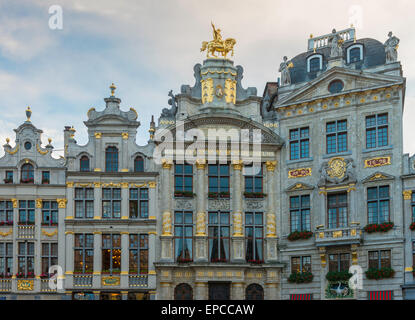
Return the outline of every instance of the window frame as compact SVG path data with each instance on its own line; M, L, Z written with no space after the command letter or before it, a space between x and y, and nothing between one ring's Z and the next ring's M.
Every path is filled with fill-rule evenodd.
M302 126L304 127L292 128L294 129L289 129L289 158L290 160L294 160L309 159L310 157L310 127L308 126ZM298 149L297 153L294 150L294 158L293 156L293 152L292 147L295 143L298 145L297 149ZM302 137L302 130L307 130L308 134L307 135ZM298 132L295 134L297 134L296 138L292 138L292 132ZM303 147L307 152L308 153L303 152ZM308 146L303 145L303 141ZM295 155L298 153L298 157Z
M24 163L21 167L21 183L30 184L28 183L33 184L34 182L34 168L33 164L29 163Z
M376 223L378 224L391 221L391 202L390 189L390 185L376 185L378 186L367 187L366 192L366 198L367 214L368 224ZM385 201L389 202L388 203L388 219L383 220L385 221L380 221L380 203ZM376 203L376 209L377 213L376 218L376 222L372 220L370 215L369 208L370 208L369 203ZM384 198L381 198L379 192L380 188L385 188L383 187L387 187L388 191L388 196ZM376 199L369 199L369 189L376 189Z
M223 211L217 210L219 211L208 211L208 259L209 263L222 263L220 262L226 263L230 261L230 246L231 234L230 211ZM213 248L216 241L217 255L216 261L212 261L213 257L212 258ZM211 214L217 214L217 223L211 223L210 218ZM211 231L213 228L217 228L217 236L211 236ZM222 215L228 215L227 222L223 223L221 219ZM223 236L222 228L227 228L228 232L228 236ZM222 244L225 254L225 258L222 258ZM222 241L227 241L228 242L227 247L227 252L225 246ZM210 243L212 239L212 244ZM212 250L210 249L212 245ZM228 255L226 257L226 252Z
M230 191L230 165L229 163L223 164L218 163L214 164L208 164L208 192L211 193L217 193L219 194L223 192L229 193ZM216 187L211 186L211 178L216 178L217 180L217 191L212 191ZM227 170L228 174L222 174L221 172L221 168L223 167L227 167ZM210 169L214 167L217 167L217 174L212 174ZM222 186L222 179L226 179L227 181L227 186L223 187Z
M102 207L102 218L105 219L121 219L121 204L122 200L121 193L121 188L115 188L109 187L111 188L102 188L102 199L101 203ZM109 208L111 209L110 215L108 216L104 216L104 210L105 206L104 203L108 203L110 204ZM105 190L111 190L111 196L109 199L105 197ZM118 203L119 205L119 212L117 213L115 212L115 208L114 204L115 204ZM116 190L119 190L119 198L115 198L114 194ZM120 216L116 216L116 214L118 215Z
M337 193L333 193L327 194L326 206L327 218L327 223L328 229L335 229L344 228L348 226L349 224L349 200L348 193L346 192L335 192ZM330 220L331 222L329 209L336 209L336 227L331 227ZM339 209L345 207L346 209L346 220L342 226L341 222L340 218L341 218ZM330 205L329 197L336 197L336 201L335 205ZM345 195L346 197L346 201L342 203L343 202L339 202L339 196L342 196L340 195Z
M300 195L294 195L289 197L289 207L290 217L289 215L290 223L290 232L300 231L311 231L311 195L309 194L304 194ZM299 230L295 229L294 231L293 226L293 213L296 211L300 212L299 213L300 223L300 228ZM294 198L298 198L299 207L297 208L293 208L292 205L292 201L290 201ZM304 197L308 197L308 206L304 205L303 207L303 198L306 198ZM306 217L304 220L304 215L306 215ZM305 228L304 223L305 221L306 226ZM308 211L308 218L307 215L307 209ZM308 223L308 227L307 229L307 225Z
M121 234L117 233L104 233L106 234L102 234L102 273L107 273L107 271L110 275L115 274L120 274L121 272L121 255L122 253ZM104 261L106 258L105 254L105 250L109 250L109 269L104 269L104 265L105 265ZM114 261L116 261L116 257L115 254L119 254L119 268L114 268ZM106 237L109 237L109 241L110 245L106 247L105 243ZM118 237L118 240L119 246L118 246L114 244L117 240L113 239L117 237Z
M92 273L94 269L94 235L90 233L76 233L74 239L74 271L78 270L76 264L76 252L79 251L81 252L82 260L82 272L83 274L88 273ZM86 261L87 253L88 251L92 253L91 258L92 256L91 263L91 264L87 271L86 266ZM82 241L77 241L77 237L81 237L82 235ZM77 242L81 244L81 246L77 246ZM89 240L86 238L90 238ZM91 244L91 246L88 245Z
M193 228L194 224L193 223L193 211L181 210L175 210L174 215L174 261L177 262L193 262L193 256L194 250L193 233L194 229ZM185 247L189 249L186 243L190 240L191 244L190 253L190 258L179 258L184 255ZM179 256L178 254L177 249L177 244L178 240L181 244L182 250ZM182 228L183 231L181 236L178 236L176 230L178 228ZM177 217L178 213L182 215L182 222L177 222ZM191 228L191 236L186 236L186 230ZM191 217L191 222L186 222L186 214Z
M347 152L348 150L348 134L347 123L347 119L340 119L342 120L338 120L330 121L326 122L326 154L334 154L338 153ZM334 137L335 152L329 152L329 137ZM340 150L339 136L341 135L345 135L345 150ZM345 121L346 125L346 126L344 130L339 130L339 123L340 123ZM328 131L328 125L334 124L335 126L335 131Z
M6 200L1 200L0 203L0 223L6 224L13 225L14 215L14 210L12 201Z
M193 194L193 176L194 174L193 165L184 163L180 164L181 163L175 163L174 166L174 192L192 192ZM191 179L191 186L190 190L188 190L188 186L186 183L187 179L185 179L190 177ZM182 184L181 189L178 189L177 181L176 178L178 178L182 180ZM191 168L191 173L186 173L186 168ZM182 168L182 173L178 172L178 167L181 166Z
M264 263L264 231L265 227L264 220L264 213L261 211L246 211L245 214L245 259L247 263L253 262L254 263ZM252 242L252 256L248 257L248 252L249 240L253 241ZM257 253L257 240L260 240L261 244L261 252L259 256ZM247 214L252 214L252 223L247 223ZM257 224L256 221L256 215L261 215L261 223ZM252 237L248 237L248 228L252 228ZM257 231L259 228L261 231L261 237L257 237ZM256 259L258 255L258 259Z
M89 172L90 170L90 158L86 155L82 155L79 160L80 167L80 171L83 172Z
M58 204L56 201L52 200L43 200L42 203L42 210L41 208L42 214L42 223L41 223L44 227L45 225L52 226L57 226L59 221L59 213ZM50 217L48 222L45 221L45 220L45 214ZM48 204L50 208L46 208L46 204Z
M143 234L137 233L139 234L129 234L129 274L148 274L149 266L149 260L148 262L149 254L149 238L148 234ZM132 272L132 266L131 264L133 260L132 257L132 252L133 252L136 251L136 255L137 259L135 262L137 266L137 268L136 272ZM141 261L141 255L142 251L146 253L146 269L145 267L143 271L142 269ZM136 236L137 238L137 246L131 245L135 243L134 240L132 243L131 238ZM143 239L144 244L142 247L142 243L141 239Z
M329 272L335 272L348 271L350 267L350 258L351 256L349 252L337 252L335 253L330 253L328 254L328 258ZM331 262L335 260L330 260L330 256L337 256L337 258L335 261L335 262L337 265L336 270L331 270ZM347 268L343 268L343 264L346 260L348 264ZM346 256L347 254L348 258L347 260L344 259L343 261L342 257Z
M19 225L34 225L35 223L35 201L33 200L19 200L18 222ZM27 219L21 219L21 214L24 213L26 218ZM30 219L31 216L34 219ZM21 205L26 204L23 206Z
M387 268L391 268L392 264L392 251L389 249L385 249L387 250L372 250L368 251L368 268L370 268L378 269L385 268L381 266L384 265L384 261L382 260L386 260L382 257L382 253L388 252L388 257L386 261L387 263L386 269ZM375 253L377 254L376 263L375 261L376 266L375 267L372 265L374 259L371 258L371 254L372 254Z
M117 147L115 146L108 146L105 150L105 171L108 172L118 172L119 162L119 151Z
M2 261L2 263L0 263L0 275L2 274L6 276L7 277L11 277L13 274L14 255L13 246L13 242L4 241L0 242L0 247L4 247L3 248L0 252L0 261ZM9 270L11 271L6 271Z
M93 219L94 217L94 199L95 201L94 192L94 188L82 187L76 187L74 191L74 207L75 219ZM78 208L77 203L81 203L82 204L83 212L82 216L78 216ZM88 217L88 203L92 203L92 215ZM77 190L82 190L83 196L84 197L80 198L79 199ZM92 197L87 197L88 195L88 190L92 193Z
M21 241L17 242L18 247L17 256L17 273L22 274L23 274L25 278L29 278L29 275L34 278L35 277L34 273L35 265L35 243L30 241ZM22 244L23 246L24 244L25 248L24 252L22 255L20 249ZM32 245L33 251L32 249L33 254L29 254L29 249ZM32 268L29 269L29 264L30 258L32 261ZM24 267L23 265L24 271L22 271L21 263L23 261Z
M149 190L150 189L141 187L139 188L130 188L129 191L129 218L132 219L148 219L149 213ZM138 214L134 217L132 214L132 206L136 208ZM137 197L135 200L132 195L132 191L134 191L137 190ZM147 198L142 198L142 191L146 191ZM146 211L144 215L143 214L143 208L146 208ZM145 203L147 204L143 206L144 202Z
M313 54L307 58L307 72L310 73L315 73L321 71L323 68L323 58L322 54ZM318 58L319 60L319 70L311 71L311 60L316 59L314 58Z
M263 182L264 174L263 165L261 162L260 167L260 171L258 174L254 175L244 174L244 191L250 193L250 192L257 193L263 193ZM245 165L244 169L244 173L254 167L252 163L251 165ZM252 190L249 191L247 188L247 181L248 181L251 180L252 182ZM260 181L260 189L257 189L256 185L256 181Z
M49 270L52 265L57 265L58 263L58 243L56 242L42 242L41 245L41 273L44 274L49 274ZM44 269L44 261L47 260L47 267L48 265L46 272ZM56 252L55 250L56 255L53 254L52 246L56 248ZM48 248L46 253L44 252L44 248L45 244Z
M144 157L140 155L137 155L134 159L134 172L144 172ZM140 166L137 165L140 164Z
M363 61L364 57L364 48L362 44L354 44L350 46L346 49L347 64L349 64ZM356 61L351 61L351 55L350 55L352 50L358 48L360 49L360 53L359 55L360 59Z
M366 138L365 143L366 149L374 149L389 146L389 112L382 112L374 115L367 115L365 118L365 130ZM386 116L386 123L378 124L378 119L382 116ZM372 118L376 119L375 120L374 125L368 125L368 119ZM379 143L382 137L386 136L386 143ZM386 129L386 135L384 134L380 135L379 132L384 129ZM369 146L369 137L371 141L374 137L374 147L372 142ZM367 132L375 132L369 136Z
M312 259L311 255L305 255L303 256L291 256L290 263L291 269L291 274L298 273L312 272ZM293 265L294 267L293 260L295 259L299 259L299 271L295 270L294 269ZM304 260L306 260L309 259L309 267L307 270L307 262L306 264Z

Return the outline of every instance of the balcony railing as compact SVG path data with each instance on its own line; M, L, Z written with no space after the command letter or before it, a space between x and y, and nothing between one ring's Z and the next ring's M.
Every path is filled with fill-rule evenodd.
M329 41L333 34L331 33L329 34L328 34L316 37L311 37L308 41L308 50L318 49L324 47L330 46L330 45ZM351 28L347 29L336 32L343 40L345 42L349 41L354 40L355 36L355 30L354 28Z
M29 239L31 239L35 237L35 226L33 225L19 225L18 228L18 238Z
M92 287L92 281L93 277L92 274L84 275L86 274L80 275L75 275L74 273L73 279L73 283L74 287Z
M51 289L49 285L49 279L41 279L41 292L56 292L56 289Z
M0 279L0 292L10 292L12 288L12 280L10 279Z
M146 275L130 275L129 278L129 287L147 287L148 285L148 276Z
M355 224L350 227L339 228L333 229L325 229L321 227L316 229L315 234L315 241L317 246L325 246L345 244L359 244L362 238L360 226L359 228L357 224Z

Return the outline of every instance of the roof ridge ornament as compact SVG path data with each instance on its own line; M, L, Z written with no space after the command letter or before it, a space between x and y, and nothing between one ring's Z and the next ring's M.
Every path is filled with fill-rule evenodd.
M117 88L114 83L112 83L109 88L110 88L111 92L111 97L115 97L114 96L115 91Z
M207 58L221 58L215 54L216 52L221 54L225 60L227 55L230 51L232 57L234 54L234 50L233 48L236 43L236 40L232 38L228 38L224 40L222 39L221 30L215 28L215 27L212 21L211 23L213 30L213 40L208 42L203 40L202 45L200 51L202 52L206 50Z
M26 110L26 114L27 120L25 121L30 122L31 122L30 118L32 114L32 112L30 108L30 106L28 106Z

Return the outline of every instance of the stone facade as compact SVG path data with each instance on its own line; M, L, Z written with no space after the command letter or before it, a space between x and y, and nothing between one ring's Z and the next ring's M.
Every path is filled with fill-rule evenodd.
M413 298L415 290L412 272L414 246L409 226L414 220L415 199L411 195L415 185L414 158L403 154L402 120L406 82L393 44L400 40L392 36L385 44L373 39L357 39L352 28L308 40L308 51L282 62L280 69L284 76L283 82L268 82L261 98L255 88L242 88L243 68L226 59L212 58L194 66L195 86L183 85L179 94L169 93L169 108L164 108L157 122L151 121L149 142L143 147L134 142L139 124L134 108L123 112L113 84L102 112L91 108L87 113L88 144L81 146L75 141L75 128L64 127L64 156L59 159L51 158L52 146L40 147L40 131L31 124L30 117L17 129L15 146L4 145L5 155L0 161L0 176L7 178L0 184L1 222L7 222L7 214L12 212L14 223L0 225L0 244L12 243L11 278L1 278L0 296L10 299L32 298L77 299L185 299L369 299L380 296L395 299ZM256 179L248 169L246 158L234 158L232 150L223 155L215 151L234 138L241 139L248 129L248 151L260 147L260 153L248 159L260 163L258 190L249 188L249 179ZM63 282L63 289L49 289L48 279L39 279L42 273L43 245L47 241L59 244L56 263L64 269L58 279ZM34 275L17 279L20 243L34 243ZM362 273L362 286L353 290L346 280L332 280L355 265ZM44 201L57 202L58 223L41 226ZM19 200L35 203L34 224L20 218ZM393 269L393 276L370 280L365 272L375 267ZM374 223L393 222L392 229L385 232L371 232L366 226ZM189 172L180 172L183 158L179 146L191 151L186 158ZM24 164L32 164L34 181L26 181L27 169ZM216 163L226 166L224 174L212 174ZM297 283L287 280L311 274L313 278ZM252 246L251 230L258 235ZM190 189L180 189L184 180ZM209 135L215 129L213 144ZM221 223L214 217L224 217ZM26 268L28 261L20 263Z

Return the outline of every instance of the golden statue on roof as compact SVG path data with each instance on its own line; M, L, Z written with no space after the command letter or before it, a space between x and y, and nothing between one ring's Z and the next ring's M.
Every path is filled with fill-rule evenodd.
M212 22L211 23L213 30L213 40L208 42L203 40L201 51L202 52L206 50L207 54L207 58L213 57L220 58L214 53L220 53L224 59L227 55L230 51L232 57L234 53L233 47L236 43L236 40L232 38L228 38L225 40L222 39L221 30L216 28Z

